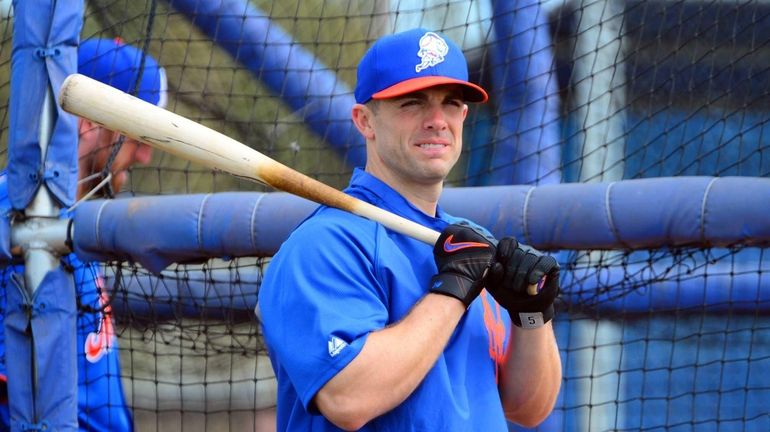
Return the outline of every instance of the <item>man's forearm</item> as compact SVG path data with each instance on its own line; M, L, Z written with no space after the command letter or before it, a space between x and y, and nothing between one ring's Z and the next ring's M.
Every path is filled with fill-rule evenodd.
M412 393L435 363L448 341L465 311L465 305L455 298L437 294L428 294L412 308L409 314L396 324L370 334L361 351L356 358L320 389L315 399L316 405L327 419L342 429L358 429L372 419L390 410L401 403Z
M511 336L505 366L501 374L500 389L501 396L506 415L509 420L524 426L533 427L542 422L552 410L561 385L562 374L560 358L551 323L537 329L523 329L512 325Z

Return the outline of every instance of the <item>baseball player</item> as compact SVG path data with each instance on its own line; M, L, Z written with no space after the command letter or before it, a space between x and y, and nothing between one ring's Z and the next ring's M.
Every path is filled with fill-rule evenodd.
M107 293L97 267L80 262L73 253L62 260L68 266L72 268L78 295L77 341L78 347L78 417L81 430L96 431L133 431L132 416L126 404L120 377L119 358ZM118 39L90 39L80 45L78 55L78 72L129 93L138 90L137 97L160 106L166 105L166 79L164 69L150 56ZM79 136L79 182L77 194L79 199L102 179L98 174L105 170L114 144L122 137L118 134L82 118L78 120ZM150 146L126 138L109 168L112 175L109 187L117 192L128 177L126 171L132 164L149 162L152 152ZM15 377L6 377L3 325L0 327L0 430L9 430L10 424L8 411L6 381ZM21 264L2 268L0 295L0 319L5 307L5 290L11 274L24 272ZM0 205L6 212L9 208L5 172L0 175Z
M417 29L380 38L359 62L352 120L367 142L366 168L355 170L346 193L442 233L434 247L389 230L375 222L323 205L297 228L269 264L259 295L259 312L263 322L265 339L278 382L277 430L285 431L377 430L382 431L507 431L507 421L534 427L552 411L561 383L561 364L552 328L553 302L559 291L558 265L555 260L509 237L497 241L486 231L471 222L448 215L437 205L445 179L461 154L463 123L468 111L467 103L486 102L488 93L469 81L465 56L453 42L439 33ZM537 295L526 294L537 286Z

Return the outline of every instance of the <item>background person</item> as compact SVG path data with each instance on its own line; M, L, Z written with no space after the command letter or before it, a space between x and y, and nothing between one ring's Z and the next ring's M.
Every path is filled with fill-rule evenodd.
M132 415L126 403L120 376L119 357L107 293L97 267L81 263L73 253L63 258L63 262L72 268L78 296L77 338L78 366L78 419L81 430L98 431L133 431ZM81 43L78 52L78 72L128 93L136 94L139 98L162 107L166 100L166 78L164 70L151 56L130 45L125 44L119 39L89 39ZM86 119L78 118L79 181L77 192L78 199L100 182L107 167L112 174L111 185L113 191L118 191L127 178L126 170L133 165L149 163L152 153L151 147L131 139L125 139L111 164L109 160L113 147L121 137L118 133L106 129ZM10 430L6 382L14 377L6 377L4 329L0 326L0 430ZM0 319L5 308L5 290L12 272L23 273L23 266L19 264L2 268L0 296ZM0 207L10 210L7 192L5 172L0 175Z

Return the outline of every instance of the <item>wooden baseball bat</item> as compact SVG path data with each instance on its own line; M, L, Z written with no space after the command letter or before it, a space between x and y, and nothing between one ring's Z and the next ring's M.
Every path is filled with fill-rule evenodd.
M63 110L98 123L109 129L195 163L240 177L257 181L318 203L344 210L380 223L390 229L431 245L436 243L440 233L353 197L296 171L243 144L205 126L123 92L103 83L80 74L73 74L66 78L61 87L59 102Z
M356 214L380 223L393 230L432 245L436 242L440 233L357 199L294 170L233 139L198 123L132 96L103 83L80 74L72 74L62 84L59 102L64 111L86 118L124 135L185 159L213 169L230 173L236 176L254 180L307 199Z

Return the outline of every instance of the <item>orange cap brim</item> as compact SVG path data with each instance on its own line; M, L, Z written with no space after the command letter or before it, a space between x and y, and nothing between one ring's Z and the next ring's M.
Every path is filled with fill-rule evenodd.
M401 96L413 92L440 85L455 84L463 86L464 100L468 102L481 103L488 101L488 95L484 89L479 86L469 82L452 78L440 76L425 76L406 80L373 94L371 99L386 99Z

